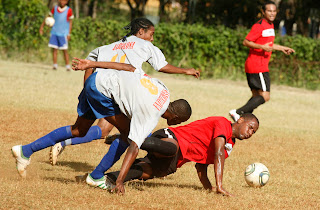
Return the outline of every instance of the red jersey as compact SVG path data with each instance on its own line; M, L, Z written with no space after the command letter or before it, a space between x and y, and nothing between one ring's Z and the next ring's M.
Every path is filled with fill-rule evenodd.
M249 54L247 59L245 63L245 69L246 73L254 73L267 72L269 71L268 66L269 62L272 52L267 52L261 49L256 49L250 48ZM262 19L256 23L252 26L251 30L247 36L246 35L246 39L253 42L257 44L261 44L263 45L269 42L272 42L271 46L272 46L274 41L275 35L274 26L273 24L269 24L265 19Z
M191 161L198 163L205 164L214 164L214 146L213 142L217 136L223 137L226 139L225 150L225 158L228 157L236 141L232 139L232 127L230 121L223 117L209 117L204 119L198 120L186 125L173 128L169 126L169 128L175 135L178 141L182 155L180 156L177 164L177 168L181 167L185 163Z

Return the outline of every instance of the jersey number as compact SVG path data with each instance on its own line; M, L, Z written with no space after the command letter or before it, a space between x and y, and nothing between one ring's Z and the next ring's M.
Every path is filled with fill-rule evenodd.
M126 54L125 54L123 55L122 55L120 59L120 63L124 63L126 58ZM116 55L112 57L111 62L116 62L116 59L118 55L117 53Z
M145 78L144 78L140 80L141 84L146 88L147 88L150 93L154 95L157 95L158 91L158 90L157 86L156 86L149 80Z

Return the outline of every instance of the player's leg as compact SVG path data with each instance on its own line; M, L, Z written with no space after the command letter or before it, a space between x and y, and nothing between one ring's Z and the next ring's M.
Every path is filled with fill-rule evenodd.
M79 144L88 143L94 140L101 139L102 135L102 132L104 128L98 125L94 126L91 126L88 131L84 137L81 137L69 138L65 140L55 144L55 145L51 147L49 154L49 160L51 164L53 166L57 164L57 160L59 155L63 152L66 146L71 145L75 145Z
M53 69L56 70L58 66L57 63L57 55L59 46L57 45L59 45L58 41L58 37L55 35L51 34L48 46L51 48L52 48L53 64Z
M143 144L142 144L140 148L147 151L147 152L152 153L158 157L171 157L175 155L176 155L179 150L179 146L175 136L173 132L170 129L166 128L165 129L161 129L155 132L150 136L152 137L147 137Z
M69 71L71 70L71 67L69 63L69 57L68 50L63 50L66 67L66 70Z
M12 155L16 158L17 168L19 173L22 177L26 177L26 168L30 163L30 157L33 153L54 145L56 143L69 138L75 136L85 135L89 128L95 120L90 120L82 117L78 117L76 123L72 126L66 126L58 128L44 136L29 144L25 145L17 145L12 147Z
M95 169L87 178L87 183L92 186L99 187L105 190L105 186L100 184L106 181L105 180L104 173L110 168L114 165L114 163L118 161L123 153L124 153L129 145L127 141L127 138L129 133L130 125L130 121L124 114L120 114L110 117L106 117L107 120L112 124L120 131L121 137L122 140L118 139L112 142L109 149L107 153L102 159L98 166Z
M129 171L124 181L125 182L137 179L141 179L145 180L152 179L153 177L152 168L150 164L143 161L143 159L136 159L137 163L134 163L129 170ZM117 171L113 172L110 172L106 174L107 176L107 180L111 182L112 185L115 185L120 172L121 171Z
M243 113L252 113L255 108L256 110L256 108L270 99L270 80L268 71L263 73L253 74L248 74L247 72L247 78L248 84L252 92L252 96L245 105L235 110L231 110L229 114L235 120L233 121L237 121Z
M56 70L57 70L58 67L57 60L58 49L53 48L52 50L53 60L53 69Z

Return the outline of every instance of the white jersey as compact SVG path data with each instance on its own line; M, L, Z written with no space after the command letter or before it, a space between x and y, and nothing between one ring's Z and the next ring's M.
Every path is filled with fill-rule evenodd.
M88 57L86 59L94 61L117 62L130 64L136 68L135 73L144 73L142 70L142 64L147 61L154 69L158 71L162 68L168 64L161 50L150 42L139 38L135 36L129 36L125 42L120 40L111 44L99 47L89 53Z
M160 118L167 109L170 101L170 95L168 90L162 82L154 78L151 78L147 75L124 71L108 70L97 70L96 83L97 90L107 97L111 98L119 105L121 112L127 116L131 121L130 126L130 130L128 138L135 142L139 148L146 138L156 126Z

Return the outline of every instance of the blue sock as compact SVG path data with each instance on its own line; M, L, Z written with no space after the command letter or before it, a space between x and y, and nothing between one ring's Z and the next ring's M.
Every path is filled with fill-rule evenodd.
M103 177L105 172L110 168L119 160L121 156L125 151L129 145L123 141L118 138L114 140L110 146L109 150L105 156L103 158L99 164L91 174L91 177L94 179L99 179Z
M88 131L86 135L84 137L80 137L72 138L71 141L71 145L73 145L85 143L91 142L93 140L100 139L102 135L102 132L100 127L98 126L92 126Z
M35 152L41 150L50 146L52 146L61 141L72 137L71 130L71 126L66 126L57 129L46 135L27 145L22 146L23 155L28 158Z

